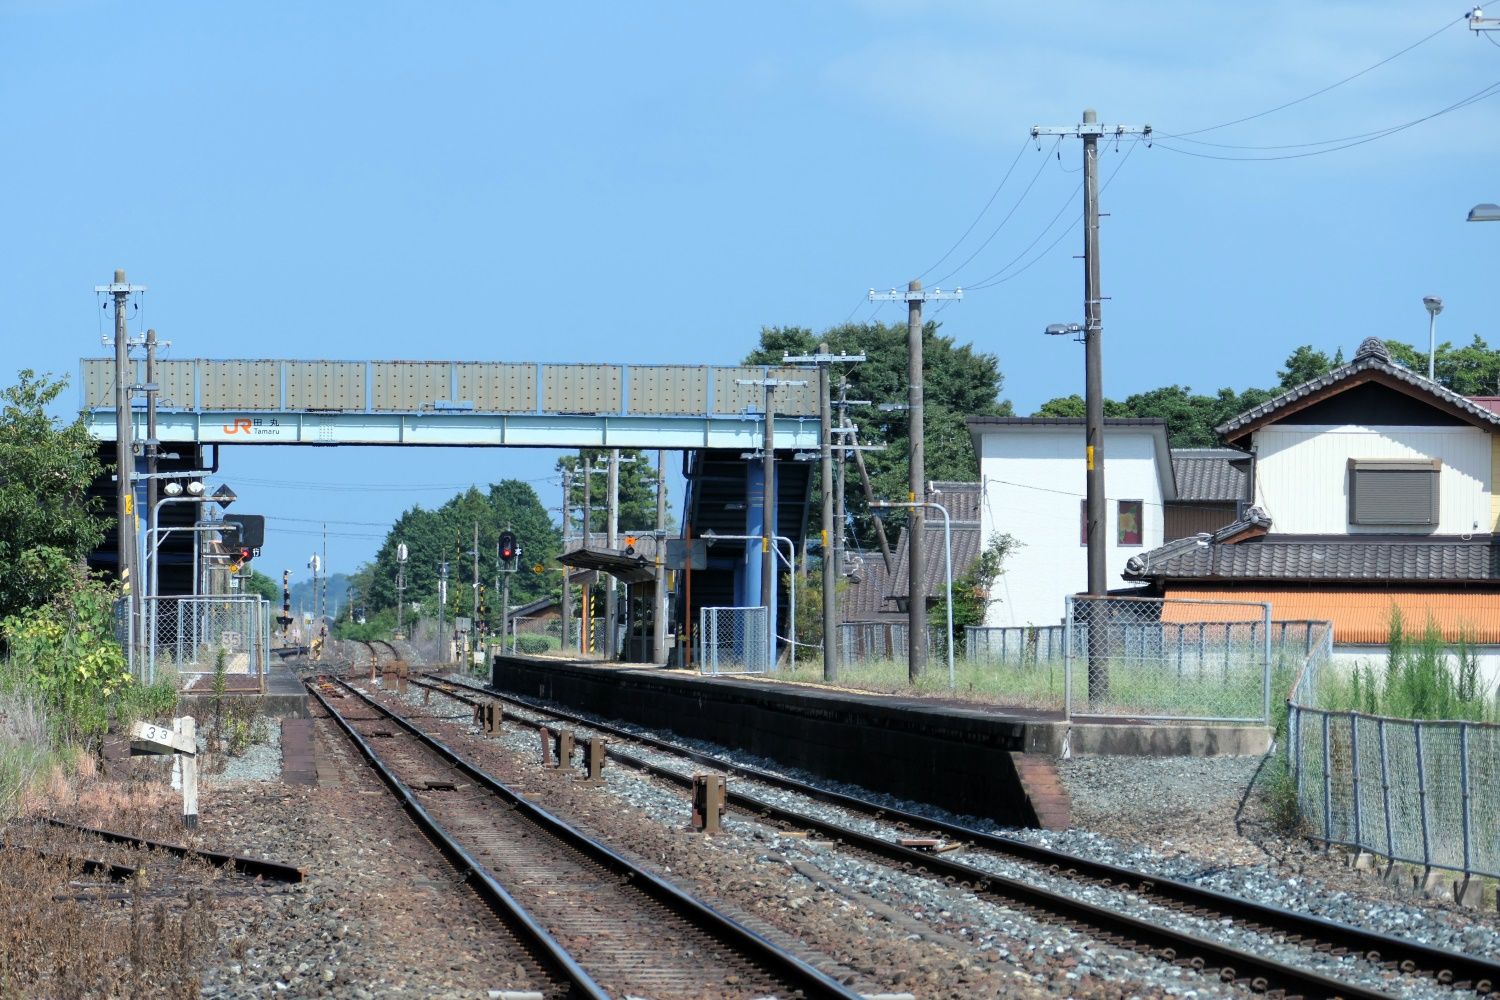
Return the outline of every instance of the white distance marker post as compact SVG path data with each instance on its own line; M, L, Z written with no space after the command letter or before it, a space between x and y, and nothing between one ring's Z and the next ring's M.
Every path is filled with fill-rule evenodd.
M196 721L191 715L174 719L171 729L142 721L135 722L131 730L131 755L155 755L170 754L174 756L174 772L180 764L183 801L183 822L186 829L196 829L198 816L198 769L196 755Z

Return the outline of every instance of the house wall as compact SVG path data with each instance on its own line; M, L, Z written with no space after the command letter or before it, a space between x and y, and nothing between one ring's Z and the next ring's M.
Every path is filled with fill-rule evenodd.
M992 592L986 625L1054 624L1063 619L1066 596L1087 588L1086 547L1080 543L1080 505L1085 493L1084 434L1082 427L1035 427L1020 429L997 427L981 434L980 460L982 483L981 538L1008 532L1022 544L1009 558ZM1126 586L1121 575L1129 557L1163 544L1163 499L1153 436L1149 431L1110 428L1105 436L1107 510L1106 515L1108 579L1112 588ZM1118 513L1117 499L1143 500L1143 545L1122 547L1117 543Z
M1412 533L1458 534L1488 531L1495 521L1492 496L1492 446L1489 434L1475 427L1439 426L1366 427L1354 425L1272 425L1256 431L1253 436L1256 452L1255 501L1269 513L1277 534L1391 534L1402 530L1392 526L1350 525L1348 517L1348 459L1437 458L1443 462L1439 476L1439 524L1434 532L1407 529Z

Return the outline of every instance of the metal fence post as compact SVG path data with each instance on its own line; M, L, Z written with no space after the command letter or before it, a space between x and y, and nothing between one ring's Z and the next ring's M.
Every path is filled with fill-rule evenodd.
M1388 752L1384 718L1377 718L1377 731L1381 768L1381 782L1386 848L1385 854L1388 859L1394 858L1394 848L1390 796Z
M1071 722L1071 708L1072 668L1074 660L1074 614L1075 598L1070 594L1065 600L1064 639L1064 676L1063 709L1065 722Z
M1263 670L1263 708L1264 724L1269 726L1271 718L1272 690L1272 679L1271 604L1268 602L1263 605L1264 618L1263 655L1264 659Z
M1418 781L1420 825L1421 829L1424 867L1430 868L1431 862L1425 775L1423 756L1423 747L1421 722L1413 719L1412 724L1414 734L1416 766Z
M1460 750L1460 764L1462 819L1463 866L1466 878L1471 872L1471 800L1470 787L1468 726L1466 722L1459 722Z
M1323 763L1322 767L1323 787L1323 838L1325 845L1331 840L1331 769L1329 765L1331 757L1331 743L1330 738L1329 715L1325 712L1320 712L1322 732Z
M1359 746L1359 717L1357 712L1350 711L1351 731L1351 775L1353 803L1354 842L1358 847L1363 848L1360 785Z

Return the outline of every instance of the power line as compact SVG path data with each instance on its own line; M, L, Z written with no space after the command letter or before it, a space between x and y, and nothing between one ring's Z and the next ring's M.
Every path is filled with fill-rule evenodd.
M1044 159L1031 180L1001 222L994 228L986 239L957 266L937 280L938 286L946 282L974 260L977 255L984 250L1001 230L1008 223L1032 189L1047 165L1047 159ZM1047 153L1048 159L1056 151L1061 140L1059 135Z
M992 287L1009 281L1023 273L1049 254L1054 248L1076 228L1083 218L1082 211L1075 217L1069 226L1065 229L1035 257L1013 273L999 277L1020 259L1045 236L1081 189L1082 183L1070 193L1069 199L1031 244L1003 268L989 276L967 287L970 291ZM1138 138L1133 140L1100 189L1101 193L1107 189L1123 167L1136 147L1142 140Z
M1340 151L1381 139L1500 94L1500 80L1437 111L1390 127L1357 136L1345 137L1351 141L1337 139L1325 140L1320 143L1297 144L1292 147L1227 147L1251 150L1263 149L1268 151L1280 148L1296 148L1302 146L1325 145L1329 143L1343 143L1303 152L1263 156L1230 156L1183 149L1157 139L1155 144L1175 153L1201 158L1229 161L1271 161L1306 158Z
M1256 113L1218 124L1167 136L1169 138L1180 139L1228 127L1261 118L1320 96L1356 79L1394 60L1420 46L1470 16L1466 12L1428 35L1395 53L1340 80L1296 99Z
M1023 141L1015 157L983 207L963 233L941 257L917 276L920 281L944 262L967 238L991 207L1011 175L1029 144L1029 139Z

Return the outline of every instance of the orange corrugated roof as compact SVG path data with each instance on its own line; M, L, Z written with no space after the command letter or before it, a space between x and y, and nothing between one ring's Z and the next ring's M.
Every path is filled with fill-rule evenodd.
M1461 639L1482 644L1500 644L1500 592L1455 591L1214 589L1185 587L1169 587L1167 597L1208 600L1270 602L1273 620L1328 620L1334 623L1334 642L1342 644L1385 644L1388 640L1392 606L1400 609L1408 634L1422 634L1430 618L1438 627L1445 642L1455 642ZM1197 620L1193 605L1169 605L1171 621ZM1212 620L1230 620L1215 607Z

